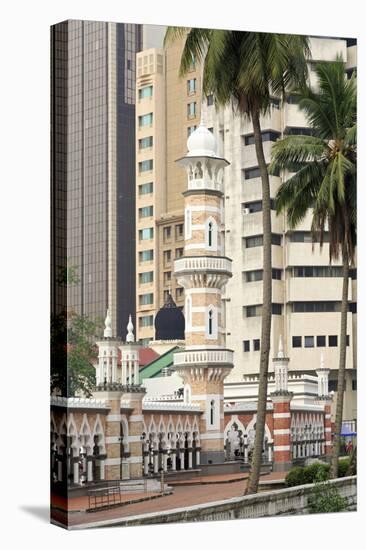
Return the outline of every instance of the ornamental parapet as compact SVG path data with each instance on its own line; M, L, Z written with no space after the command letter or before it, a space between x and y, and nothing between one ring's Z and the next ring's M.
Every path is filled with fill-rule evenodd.
M204 256L185 256L174 261L174 270L176 275L181 274L195 272L209 272L221 274L231 277L232 273L232 260L226 257Z
M207 366L216 365L220 365L229 367L233 366L233 351L226 349L200 349L196 350L192 350L176 351L174 354L174 367L181 367L188 366L186 367L209 365Z
M69 408L78 408L83 409L87 408L92 409L108 409L110 408L106 400L102 399L87 398L71 397L70 398L58 396L51 396L51 406L55 406Z

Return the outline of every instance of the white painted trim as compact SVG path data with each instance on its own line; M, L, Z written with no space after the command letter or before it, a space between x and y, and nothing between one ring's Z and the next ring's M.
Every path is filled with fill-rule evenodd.
M281 418L289 418L291 417L291 413L290 412L286 412L284 413L273 413L273 417L274 419Z
M122 416L121 414L111 414L106 416L106 421L109 422L116 422L121 420Z
M122 462L121 458L106 458L105 461L105 466L111 466L120 465Z
M133 464L140 464L144 461L143 460L142 456L130 456L127 460L128 463Z
M325 414L325 419L331 419L331 414Z
M184 250L191 250L196 249L205 250L205 244L203 243L194 243L190 244L186 244L184 248L186 249Z
M207 309L207 307L205 306L195 306L197 307L192 307L192 312L199 313L206 313ZM218 313L222 314L222 308L220 307L215 308L217 309Z
M141 436L137 435L131 435L133 436L129 436L125 439L130 443L139 442L141 441Z
M326 432L331 432L331 427L325 427L324 430Z
M208 440L223 439L224 437L224 433L220 432L215 432L211 433L206 433L200 434L200 439L203 440Z
M206 328L205 326L193 326L189 329L190 330L185 332L205 332Z
M189 207L192 213L193 212L212 212L220 214L221 213L221 209L218 207L203 205L190 205Z
M289 429L274 429L273 431L274 435L287 435L291 433L291 430Z
M200 230L205 230L205 224L192 224L191 229L193 230L191 231Z
M209 288L202 287L198 288L190 288L185 290L186 295L193 294L220 294L221 292L221 290L216 288Z
M325 442L325 446L331 446L332 445L332 441L328 440L326 441Z
M192 401L197 400L202 400L206 401L206 399L217 399L224 400L224 396L223 395L218 393L219 394L196 394L192 395L191 399Z
M191 345L186 347L185 350L185 351L202 350L219 350L223 349L222 346L218 345L212 345L210 344L206 345L202 345L196 344L198 345Z
M144 419L144 415L140 414L142 415L130 415L128 418L130 422L134 422L143 421Z
M118 436L106 436L105 441L106 444L113 444L120 443L120 437Z
M289 445L280 445L278 446L273 446L273 450L276 452L277 451L289 451L291 450L291 446Z

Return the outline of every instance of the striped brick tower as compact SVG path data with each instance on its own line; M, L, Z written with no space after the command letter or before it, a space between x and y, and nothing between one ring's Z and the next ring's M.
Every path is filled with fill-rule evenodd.
M104 378L104 382L97 386L98 397L108 401L110 410L106 418L106 443L105 480L116 480L142 477L142 450L141 435L143 430L142 401L145 391L139 383L139 345L135 344L131 316L127 328L128 332L125 344L112 339L111 331L107 331L110 357L118 357L118 347L121 353L121 369L118 368L117 361L115 369L103 358L103 369L108 368L111 375ZM124 431L122 440L122 409L126 409L125 415L129 415L128 432ZM104 340L98 343L100 357L104 358ZM126 443L128 443L129 451L125 453ZM110 328L107 324L108 314L106 324L106 330Z
M318 397L316 402L324 407L324 447L322 447L322 454L331 455L332 451L332 438L331 409L332 397L329 393L329 375L330 369L325 368L323 352L321 353L320 360L320 367L316 371L318 378Z
M290 405L293 394L288 391L288 368L289 358L285 357L282 342L282 338L280 335L278 354L273 360L275 377L275 392L271 393L270 396L273 403L273 471L286 471L292 466L291 447L291 416Z
M224 416L223 383L233 366L233 351L225 349L224 316L222 297L222 290L231 274L231 260L223 255L222 215L223 195L223 168L229 163L216 154L216 140L212 133L201 122L200 126L192 133L187 142L188 154L177 162L186 169L188 180L188 189L184 192L185 202L185 243L184 256L175 261L175 275L179 284L185 288L185 350L176 352L173 364L185 383L185 395L189 395L193 403L199 403L202 411L200 428L201 450L201 464L219 463L224 461Z

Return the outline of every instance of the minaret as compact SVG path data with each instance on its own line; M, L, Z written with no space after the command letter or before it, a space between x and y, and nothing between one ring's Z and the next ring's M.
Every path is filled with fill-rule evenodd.
M224 319L222 301L222 290L228 279L232 275L231 260L223 255L224 248L221 234L222 228L223 196L223 169L230 163L216 154L216 141L214 136L201 122L200 126L192 133L187 142L188 154L176 162L186 169L188 180L188 188L183 194L185 198L185 243L184 256L175 261L175 275L179 284L185 288L185 350L176 352L174 358L175 368L184 381L188 394L193 402L200 404L202 410L200 431L202 444L201 455L201 464L224 462L223 389L223 381L233 367L233 351L225 349Z
M119 346L121 353L121 383L125 386L135 386L139 385L139 344L135 344L135 338L133 332L134 327L132 321L131 315L130 314L127 329L126 342Z
M97 342L99 352L98 355L98 365L96 371L96 386L108 384L117 382L117 361L118 357L117 342L113 337L112 332L112 319L108 308L105 320L104 339Z
M285 471L290 468L292 464L291 451L291 412L290 405L293 395L288 389L288 368L289 358L285 357L282 339L280 335L277 357L273 358L275 378L275 391L270 395L273 405L273 471Z

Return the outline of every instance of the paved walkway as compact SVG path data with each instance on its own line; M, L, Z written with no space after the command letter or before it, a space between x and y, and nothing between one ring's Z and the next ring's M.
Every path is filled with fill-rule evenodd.
M235 497L242 496L246 487L247 479L241 479L227 483L217 482L213 479L211 483L192 485L182 485L174 487L173 494L142 502L135 502L112 509L89 513L85 512L76 512L69 514L68 521L70 526L80 525L100 521L168 510L227 499ZM261 482L267 484L271 481L277 482L285 478L286 472L277 472L268 474L262 476ZM59 512L52 513L54 519L60 521L65 521L65 515ZM206 477L215 478L216 476L208 476ZM225 476L217 476L219 479ZM233 478L231 473L228 477Z

